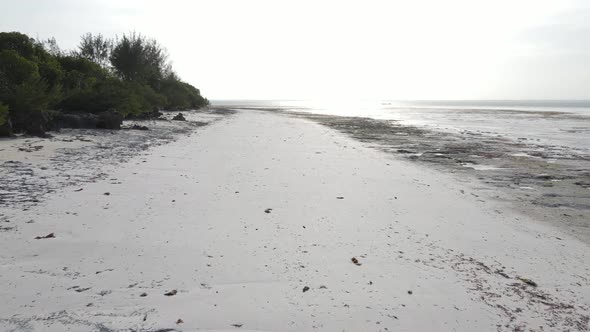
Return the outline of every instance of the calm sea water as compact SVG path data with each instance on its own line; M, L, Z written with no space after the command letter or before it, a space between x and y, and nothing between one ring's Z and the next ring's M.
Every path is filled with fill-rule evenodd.
M486 135L501 136L510 139L530 142L542 145L558 146L586 154L590 152L590 101L417 101L316 101L294 100L226 100L224 101L213 101L213 105L241 108L281 109L287 111L305 112L343 116L355 116L386 120L395 120L404 124L425 127L433 130L457 132L462 131L471 131Z

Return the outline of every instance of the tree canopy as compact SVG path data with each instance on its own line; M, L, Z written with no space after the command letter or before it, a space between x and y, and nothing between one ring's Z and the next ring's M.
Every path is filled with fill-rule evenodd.
M113 112L125 117L142 116L161 109L176 110L195 109L208 105L208 100L202 97L199 90L186 82L181 81L173 71L166 50L155 40L133 32L111 40L102 35L84 34L77 50L66 52L62 51L53 38L43 42L38 41L18 32L0 32L0 119L5 126L9 121L14 131L41 134L50 127L51 116L60 113L90 113Z

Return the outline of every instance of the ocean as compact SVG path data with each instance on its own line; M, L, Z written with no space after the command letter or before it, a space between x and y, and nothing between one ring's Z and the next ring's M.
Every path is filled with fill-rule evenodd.
M333 101L285 100L218 100L211 103L215 106L221 106L239 109L244 108L276 109L295 112L305 112L343 116L365 117L382 120L393 120L405 125L418 126L437 131L458 132L466 131L518 141L525 141L543 146L554 146L571 150L577 154L590 154L590 101L561 101L521 100L517 101L501 100L439 101L392 101L388 100L370 101L351 101L345 100Z

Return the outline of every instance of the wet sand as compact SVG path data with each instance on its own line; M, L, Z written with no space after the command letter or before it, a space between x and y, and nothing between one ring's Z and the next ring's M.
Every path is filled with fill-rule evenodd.
M0 308L0 330L19 331L300 331L493 331L536 330L583 331L589 329L590 295L589 244L574 237L569 228L542 222L533 215L517 209L509 200L481 199L482 183L460 180L464 175L399 156L411 153L389 153L377 139L367 139L337 127L334 121L257 111L242 111L216 120L168 143L152 147L104 169L108 174L74 186L60 186L33 202L15 201L3 206L4 224L14 227L0 233L0 292L4 301ZM386 134L373 127L370 132Z

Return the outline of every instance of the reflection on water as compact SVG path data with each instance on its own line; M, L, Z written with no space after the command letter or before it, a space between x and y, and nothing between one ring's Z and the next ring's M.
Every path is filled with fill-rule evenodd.
M461 131L471 131L482 135L499 136L518 141L534 142L539 144L565 147L586 153L590 152L590 102L586 101L418 101L368 101L346 100L282 101L241 101L217 101L212 104L242 108L278 108L286 110L344 116L356 116L399 121L403 124L422 126L435 130L456 132Z

